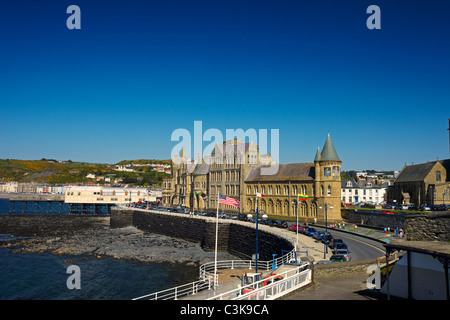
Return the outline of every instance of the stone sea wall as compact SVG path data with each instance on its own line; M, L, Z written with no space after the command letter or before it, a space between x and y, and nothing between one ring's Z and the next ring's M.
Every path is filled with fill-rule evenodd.
M128 226L133 226L143 231L176 238L200 244L205 251L214 251L215 247L215 239L216 225L213 220L209 221L205 219L192 218L187 215L183 216L163 214L148 212L120 210L113 210L111 217L111 227L118 228ZM230 222L220 221L218 232L218 251L225 251L233 255L243 259L250 259L256 250L255 244L256 232L255 228L251 225L247 226ZM282 250L293 250L292 242L262 230L258 230L259 246L259 260L272 260L272 254L276 253L277 257L281 256Z
M427 215L421 216L410 216L406 217L405 223L405 227L407 238L407 240L416 241L450 241L450 213L446 212L440 213L431 213Z

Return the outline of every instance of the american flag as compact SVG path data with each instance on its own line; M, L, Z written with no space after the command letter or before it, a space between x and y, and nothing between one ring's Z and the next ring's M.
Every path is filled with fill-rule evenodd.
M237 200L231 197L229 197L225 195L219 194L219 204L221 204L230 205L235 207L240 208L240 202Z

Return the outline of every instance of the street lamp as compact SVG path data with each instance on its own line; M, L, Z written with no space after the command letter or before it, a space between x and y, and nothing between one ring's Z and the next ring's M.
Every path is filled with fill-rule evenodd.
M328 205L331 211L333 208L332 206L327 203L324 204L325 208L325 235L324 235L326 238L327 232L327 213ZM328 251L327 248L327 242L325 238L324 244L324 260L326 257L326 255ZM322 209L322 206L318 207L321 209Z
M297 251L298 241L298 198L296 201L292 201L292 202L295 206L296 222L296 241L294 251Z
M259 272L258 271L258 224L259 216L258 203L257 198L255 198L256 206L256 210L253 209L249 211L251 212L249 213L256 212L256 247L255 264L255 273ZM263 216L266 220L267 218L267 216L264 214ZM260 213L265 213L264 209L260 211L262 212Z

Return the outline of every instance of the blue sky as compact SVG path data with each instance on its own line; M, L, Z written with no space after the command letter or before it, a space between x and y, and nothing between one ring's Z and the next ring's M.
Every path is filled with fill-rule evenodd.
M172 148L178 143L169 140L173 131L181 127L193 132L194 121L202 121L204 130L215 128L225 133L225 129L280 129L280 163L313 161L317 147L322 147L329 132L343 164L342 170L400 170L406 162L420 163L449 157L448 119L450 115L450 28L448 17L450 6L448 1L382 1L346 0L340 1L248 0L70 1L41 1L1 0L0 8L0 158L31 159L50 158L79 161L113 163L126 159L169 159ZM367 7L376 3L381 9L381 30L370 30L366 27ZM81 8L81 30L68 30L66 8L73 3Z

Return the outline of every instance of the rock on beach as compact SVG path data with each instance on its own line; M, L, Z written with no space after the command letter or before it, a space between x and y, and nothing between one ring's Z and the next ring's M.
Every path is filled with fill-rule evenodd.
M0 233L12 234L16 237L0 242L0 247L13 248L15 253L34 253L51 252L57 255L80 255L87 254L99 258L107 256L119 259L126 259L145 262L162 262L196 264L202 264L214 260L214 253L204 251L199 244L156 234L147 233L133 227L128 227L113 229L109 227L109 217L99 217L90 222L82 221L83 217L62 216L47 216L38 218L27 216L8 216L0 218ZM227 259L237 259L226 252L221 252L217 254L220 260ZM11 218L16 221L8 221L8 217ZM23 239L19 236L28 236ZM93 217L84 217L89 219Z

